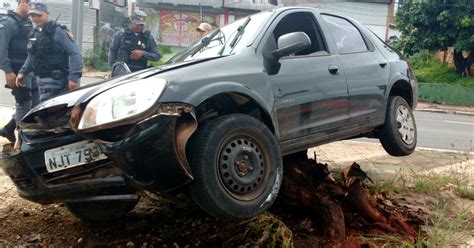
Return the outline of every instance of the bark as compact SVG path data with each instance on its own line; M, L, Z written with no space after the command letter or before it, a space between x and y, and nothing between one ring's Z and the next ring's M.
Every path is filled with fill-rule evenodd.
M320 217L325 228L324 229L327 237L332 240L341 241L345 238L345 224L343 211L339 204L334 201L331 195L327 194L326 191L339 190L337 187L332 189L323 185L330 173L326 165L314 165L314 161L308 160L302 160L303 161L298 167L292 166L288 168L284 175L281 193L286 202L295 203L309 209ZM341 190L339 194L344 194Z
M341 242L346 239L345 213L343 209L357 213L361 216L374 227L388 233L405 235L414 238L417 236L417 231L398 216L387 211L381 212L374 203L369 200L369 195L368 190L364 189L361 182L367 179L371 180L358 164L354 164L342 170L341 175L342 180L336 181L332 176L326 164L319 164L312 160L307 159L298 161L289 159L285 159L285 170L281 193L281 198L286 202L302 206L313 212L320 223L322 223L327 238L336 242Z
M472 76L474 75L470 75L470 69L472 66L474 62L474 53L471 51L468 56L466 59L463 55L463 52L460 50L454 50L453 58L457 73L464 76Z

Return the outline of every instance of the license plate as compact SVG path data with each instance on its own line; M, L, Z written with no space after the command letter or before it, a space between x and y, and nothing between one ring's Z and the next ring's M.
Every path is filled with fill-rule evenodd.
M107 158L102 152L96 144L90 141L83 141L80 142L49 150L45 151L44 155L46 168L48 172L55 172L97 161L103 160Z

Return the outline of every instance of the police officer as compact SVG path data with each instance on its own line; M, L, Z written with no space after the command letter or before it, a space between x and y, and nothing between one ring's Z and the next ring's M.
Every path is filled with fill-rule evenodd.
M71 34L66 27L49 20L49 14L46 3L40 0L35 2L31 2L28 13L35 25L35 29L30 33L30 41L28 45L28 58L20 71L16 82L19 87L23 87L23 77L31 71L36 75L39 89L40 101L42 102L67 91L76 89L78 86L78 81L82 75L83 62L81 53Z
M117 62L125 62L132 72L147 68L148 60L155 61L159 61L160 57L157 46L153 37L148 30L144 32L144 27L146 16L147 16L145 12L137 10L133 14L131 20L131 27L117 32L114 36L109 52L108 61L111 69L113 69L113 65Z
M5 87L12 89L12 94L14 95L16 103L16 110L14 116L5 127L0 130L0 135L5 137L14 143L15 139L14 131L16 126L25 114L34 106L38 103L38 91L35 80L32 80L32 76L25 74L23 81L26 87L16 87L15 81L21 67L24 63L27 57L27 46L29 38L29 34L32 29L32 24L28 17L29 0L20 0L18 6L15 11L0 10L0 69L5 72L6 79L6 83Z

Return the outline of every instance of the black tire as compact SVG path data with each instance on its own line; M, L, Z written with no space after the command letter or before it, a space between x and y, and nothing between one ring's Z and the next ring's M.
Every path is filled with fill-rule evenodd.
M417 142L417 130L415 120L411 108L403 98L399 96L390 96L388 102L388 107L386 115L385 124L378 129L378 133L379 139L386 152L393 156L405 156L411 154L415 149ZM396 119L398 115L399 120Z
M129 212L134 209L138 202L138 200L134 201L115 201L93 202L83 202L65 203L65 205L71 213L82 220L89 222L103 222L117 220L122 218Z
M194 179L189 188L194 199L201 208L215 217L229 219L242 219L254 217L268 209L275 200L281 185L283 174L283 164L280 150L277 140L270 130L260 121L250 116L241 114L233 114L217 118L206 123L193 136L190 149L192 161L192 167Z

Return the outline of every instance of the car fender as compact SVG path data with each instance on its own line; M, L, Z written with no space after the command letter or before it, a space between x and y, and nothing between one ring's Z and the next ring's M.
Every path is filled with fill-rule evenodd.
M225 93L239 93L247 96L252 99L258 104L270 115L272 108L268 103L273 103L273 94L269 94L265 98L252 89L245 86L239 83L233 82L219 82L217 83L212 83L200 88L185 98L184 102L192 105L197 107L206 100L213 97L213 96Z
M393 87L396 82L402 82L408 86L411 90L412 99L416 97L412 94L414 94L414 90L412 85L410 83L410 78L406 75L402 73L398 72L397 72L393 74L392 75L388 83L386 92L385 93L385 105L387 105L387 102L391 91Z

